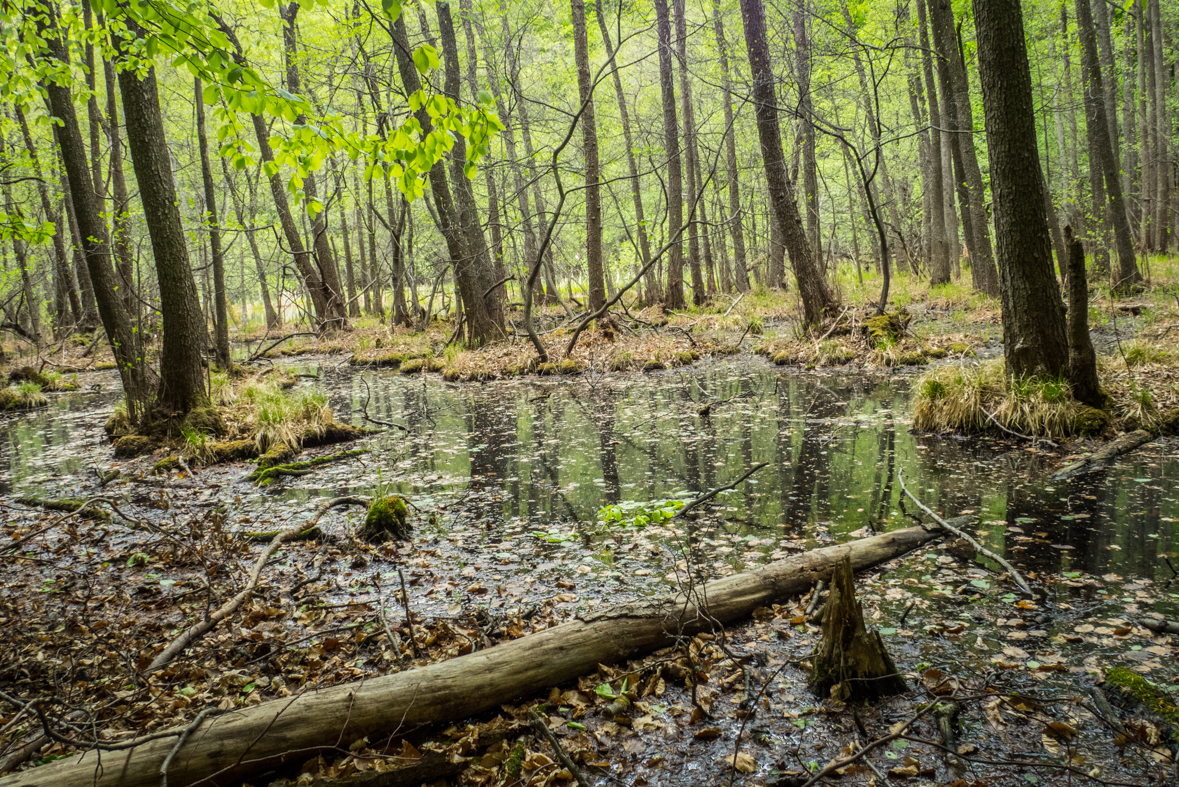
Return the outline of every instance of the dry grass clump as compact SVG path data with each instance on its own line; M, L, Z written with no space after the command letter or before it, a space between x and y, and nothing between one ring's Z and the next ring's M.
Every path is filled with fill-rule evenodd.
M306 433L321 434L329 426L335 423L326 395L318 391L291 391L295 379L279 372L241 378L216 372L212 377L212 399L220 407L226 426L226 438L253 439L262 454L279 444L298 448Z
M1058 438L1098 431L1108 423L1107 415L1074 401L1069 383L1062 378L1007 378L1002 358L978 364L940 367L927 373L917 382L913 425L918 430L975 433L995 430L999 426L1020 434L1039 437Z

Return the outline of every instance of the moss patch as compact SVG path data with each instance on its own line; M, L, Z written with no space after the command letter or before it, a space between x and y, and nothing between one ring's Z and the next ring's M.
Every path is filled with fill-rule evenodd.
M360 535L366 540L372 542L381 542L389 540L409 540L412 530L408 522L408 510L404 500L396 495L376 499L370 504Z
M12 388L2 388L0 392L0 411L30 409L48 405L48 400L38 391L24 391Z
M895 312L871 317L863 322L862 330L868 337L870 345L874 348L885 347L895 343L904 335L912 316L902 309Z
M581 374L582 368L578 361L571 359L565 359L560 362L557 367L558 373L564 375Z
M336 422L324 424L320 429L309 429L302 434L301 442L303 447L317 447L355 440L377 431Z
M426 363L424 359L416 358L404 361L401 365L399 370L401 374L410 374L421 373L426 368Z
M1132 670L1122 667L1117 667L1108 671L1102 689L1111 704L1131 713L1145 713L1162 726L1161 732L1172 744L1179 743L1179 707L1153 684Z
M536 370L536 374L547 376L557 374L558 372L557 364L550 362L542 362L537 365Z
M116 440L114 444L114 452L115 458L124 459L133 458L151 453L161 446L160 441L152 437L141 435L127 435Z
M225 425L217 408L210 406L195 408L186 415L182 423L182 430L221 436L225 434Z
M27 365L12 370L8 376L9 383L31 382L35 383L43 388L51 388L51 382L49 378L36 370L32 367Z
M1159 425L1161 433L1171 436L1179 436L1179 408L1174 408L1166 413L1162 418Z
M132 434L134 429L127 412L123 409L117 409L108 419L104 425L104 430L108 436L114 439Z
M667 368L661 359L650 359L643 364L643 371L651 371L662 370Z
M1074 424L1076 434L1084 436L1091 436L1103 432L1110 423L1111 419L1107 412L1088 406L1081 406L1076 413Z

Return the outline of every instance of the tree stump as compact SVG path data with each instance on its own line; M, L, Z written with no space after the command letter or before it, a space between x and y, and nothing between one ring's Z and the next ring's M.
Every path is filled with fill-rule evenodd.
M861 700L890 696L905 692L907 688L877 631L868 631L864 624L862 608L855 595L854 578L850 558L846 557L835 566L831 581L831 587L823 616L822 637L813 654L813 669L810 684L812 689L821 696L829 695L838 700Z

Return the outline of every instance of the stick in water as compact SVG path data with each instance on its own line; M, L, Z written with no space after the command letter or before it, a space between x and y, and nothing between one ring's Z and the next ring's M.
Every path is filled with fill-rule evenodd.
M1028 595L1034 595L1030 587L1019 572L1012 564L1002 557L988 549L967 533L951 525L926 506L908 490L903 480L903 470L898 469L898 480L903 491L922 511L934 519L940 527L965 540L981 554L997 562L1007 570L1016 584Z

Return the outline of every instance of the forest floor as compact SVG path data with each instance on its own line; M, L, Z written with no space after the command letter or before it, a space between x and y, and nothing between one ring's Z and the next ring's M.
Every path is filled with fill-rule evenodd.
M504 505L497 480L443 500L417 499L412 540L373 545L355 537L363 513L334 511L323 518L323 538L285 544L244 607L159 672L146 670L154 655L183 628L239 591L261 547L244 530L284 530L312 515L299 498L265 496L241 480L254 468L242 462L151 475L160 455L114 460L108 456L51 481L77 498L106 498L93 516L44 511L2 496L0 582L0 765L27 769L103 741L123 740L191 721L206 707L226 710L448 659L557 625L588 607L627 602L675 587L684 573L721 576L739 568L700 563L692 549L669 551L664 544L703 537L719 554L756 562L792 554L830 538L824 534L752 536L730 532L724 509L706 507L688 524L662 524L567 537L557 516L544 533L531 521L492 530L486 513ZM437 773L431 784L568 785L571 776L550 744L528 724L536 708L591 785L803 784L834 760L872 746L871 754L828 777L832 784L916 785L1163 784L1173 775L1177 725L1142 712L1109 718L1092 692L1110 667L1128 666L1168 693L1179 691L1175 640L1141 625L1142 612L1179 610L1179 596L1165 577L1066 570L1029 571L1037 595L1026 598L961 542L946 540L878 567L856 580L868 622L878 627L911 687L908 694L864 707L810 694L805 671L820 632L808 615L809 595L759 609L748 623L709 633L632 663L601 666L597 673L483 716L376 740L353 741L252 782L329 786L409 766L434 752L480 758L455 777ZM875 294L851 281L841 282L847 309L823 340L800 339L792 294L753 293L682 313L638 312L612 340L595 331L579 341L567 386L606 372L627 380L666 367L761 354L812 375L843 368L888 374L910 352L935 365L1001 354L998 304L954 284L934 291L901 277L891 301L912 317L899 341L882 349L860 330ZM322 369L409 371L441 373L448 383L530 374L531 347L522 341L477 352L444 345L454 326L439 321L420 334L391 329L365 317L347 334L281 339L261 362L282 365L313 357ZM1156 287L1131 299L1094 299L1090 317L1099 354L1129 388L1151 391L1155 408L1177 400L1173 330L1179 330L1178 269L1158 265ZM119 383L88 342L66 342L43 359L90 396ZM340 487L375 463L360 454L321 472L317 484ZM622 574L603 578L590 569L603 541L617 545ZM1038 463L1064 461L1070 451L1011 441L1010 450ZM951 696L962 706L952 734L940 728L927 704ZM570 333L563 311L548 309L544 315L549 346L561 347ZM238 350L249 358L281 336L239 336ZM1049 547L1051 536L1010 528L1006 538ZM355 445L373 450L392 437L371 436ZM33 362L10 356L10 369Z

